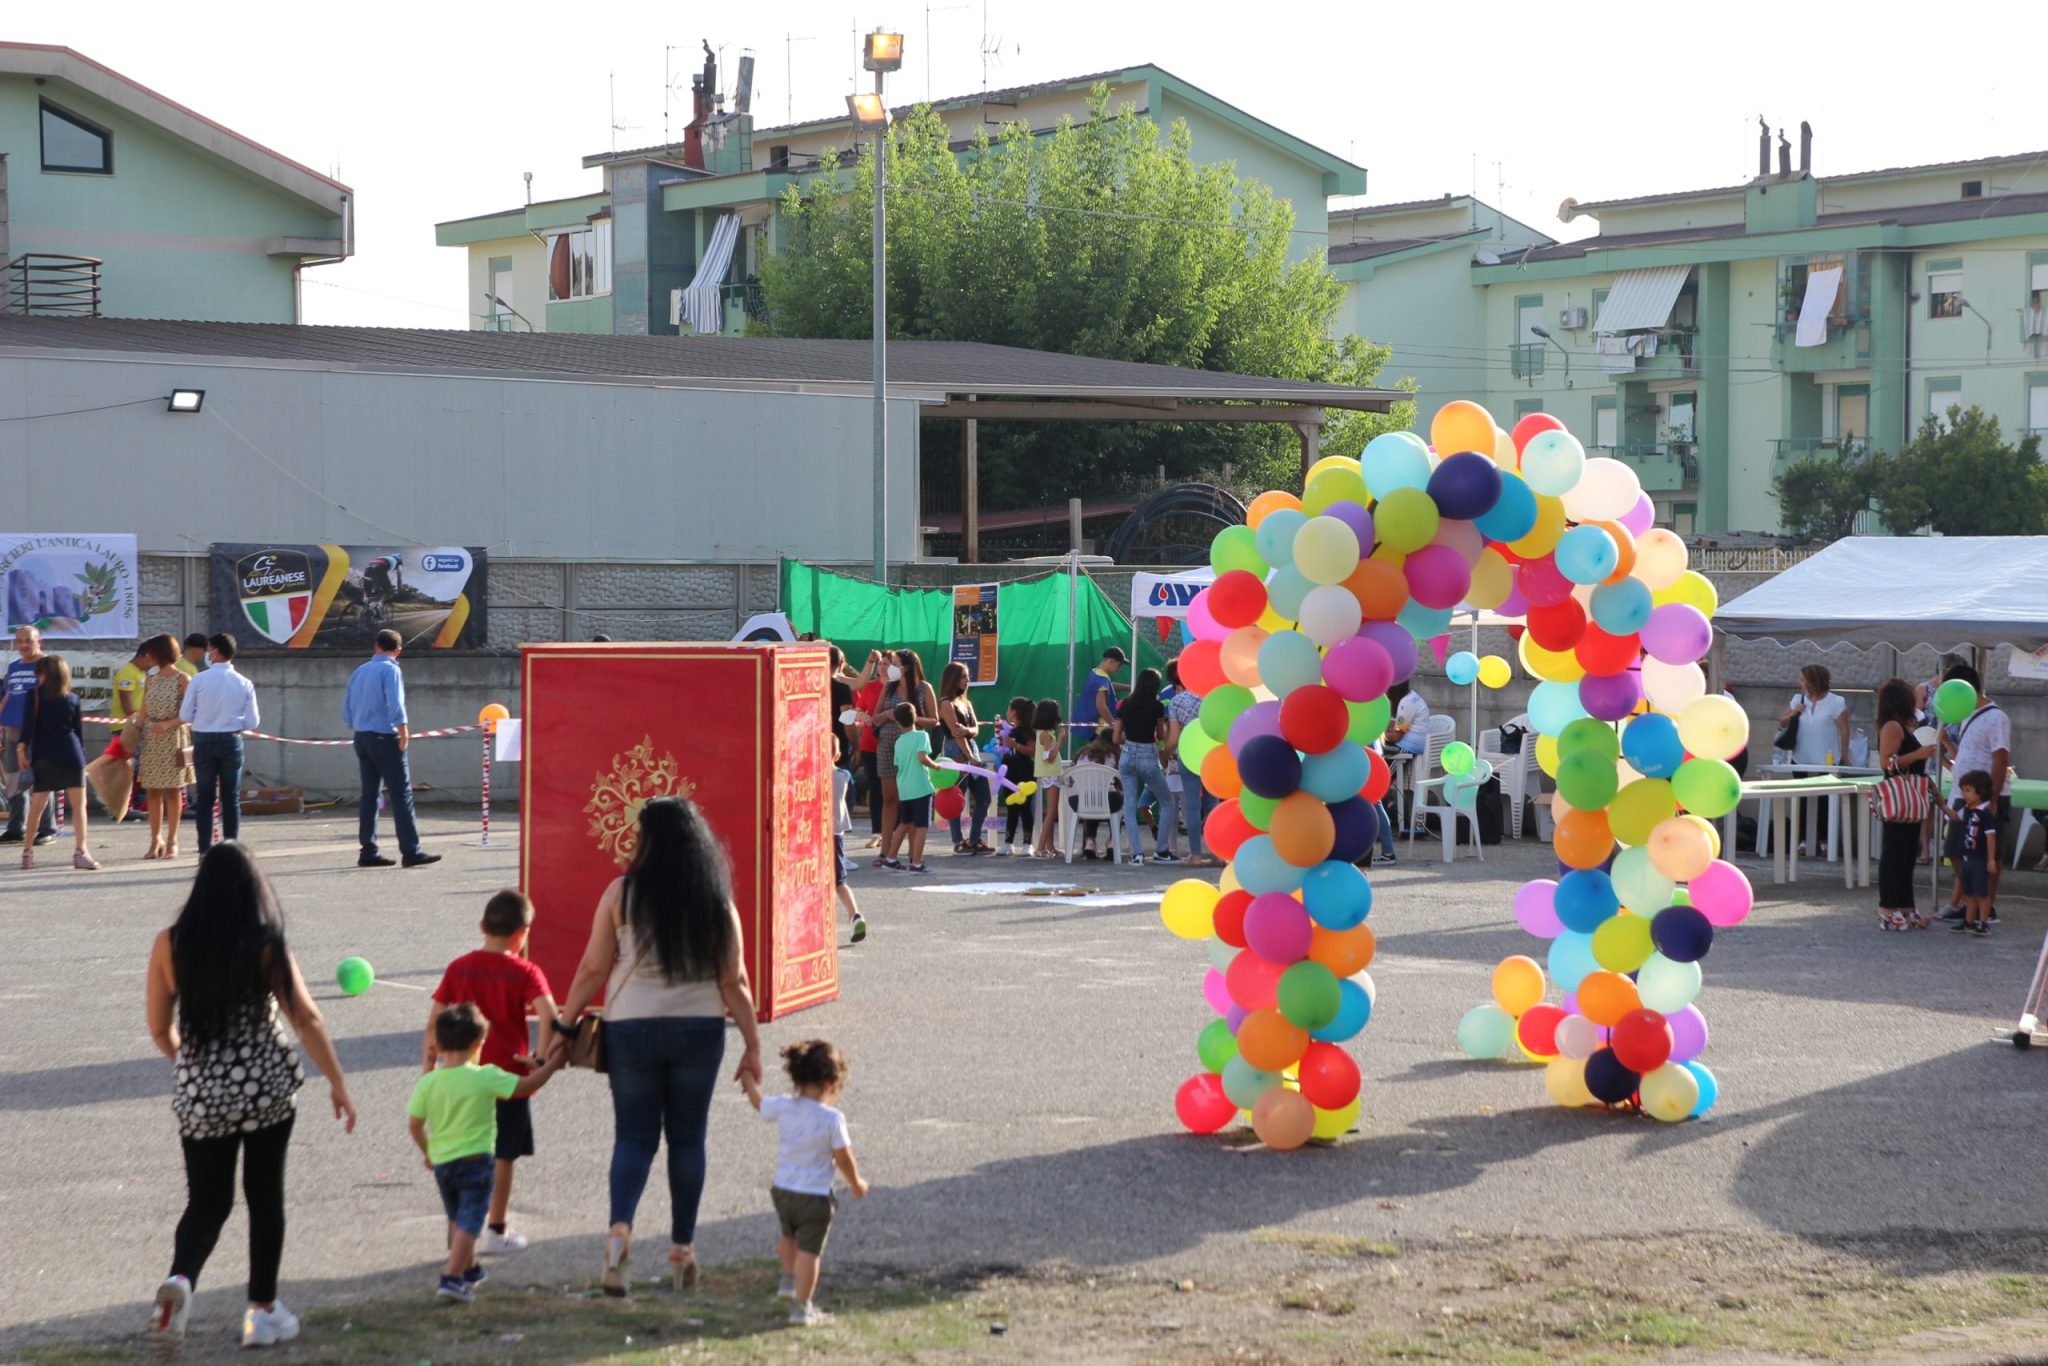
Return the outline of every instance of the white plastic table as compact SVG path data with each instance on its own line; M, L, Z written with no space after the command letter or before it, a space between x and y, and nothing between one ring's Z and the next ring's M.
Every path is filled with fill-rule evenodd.
M1838 802L1843 795L1850 796L1854 814L1849 821L1836 820L1833 825L1842 834L1841 854L1845 887L1869 886L1869 839L1867 833L1871 783L1847 776L1744 782L1740 795L1770 801L1773 825L1771 850L1774 884L1798 881L1798 810L1804 797L1825 797ZM1724 819L1724 848L1730 847L1733 812Z

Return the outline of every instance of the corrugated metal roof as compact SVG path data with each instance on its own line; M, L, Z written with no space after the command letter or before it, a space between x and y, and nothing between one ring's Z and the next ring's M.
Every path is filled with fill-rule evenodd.
M1337 245L1330 248L1327 259L1331 266L1373 259L1418 247L1459 240L1483 234L1490 229L1478 228L1461 233L1428 237L1394 238Z
M1332 211L1327 215L1333 224L1341 220L1434 208L1447 208L1474 201L1472 196L1447 194L1435 198L1373 205L1355 206Z
M458 373L534 374L665 380L697 384L858 386L871 382L871 346L867 340L634 336L102 319L63 319L0 315L0 347L259 360L330 367ZM1205 402L1267 402L1377 410L1407 398L1402 392L1093 358L972 342L898 341L889 344L889 380L902 388L955 394L1116 400L1143 397Z

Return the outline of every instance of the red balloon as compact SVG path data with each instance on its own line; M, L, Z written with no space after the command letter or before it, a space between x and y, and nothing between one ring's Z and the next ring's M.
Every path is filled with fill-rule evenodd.
M1277 984L1287 965L1271 963L1247 948L1235 956L1225 974L1226 985L1234 1002L1248 1010L1277 1009Z
M1548 1058L1557 1055L1555 1036L1557 1027L1567 1016L1562 1007L1547 1003L1538 1003L1524 1012L1517 1022L1517 1038L1524 1050L1537 1057Z
M1635 633L1619 636L1610 635L1596 624L1588 624L1573 650L1577 659L1589 674L1608 675L1621 673L1636 664L1641 651L1639 636Z
M1204 1071L1191 1076L1178 1088L1175 1099L1176 1114L1185 1127L1194 1134L1209 1134L1218 1131L1236 1117L1238 1109L1224 1091L1220 1075Z
M1367 750L1369 776L1359 795L1370 802L1377 803L1383 799L1390 787L1391 781L1390 767L1377 751Z
M1242 949L1248 945L1244 930L1244 918L1253 899L1252 893L1239 889L1224 894L1218 901L1213 913L1214 932L1219 939L1232 947Z
M1555 416L1540 411L1522 416L1515 424L1510 433L1511 440L1518 454L1535 435L1547 430L1565 430L1565 424Z
M1357 1064L1347 1052L1336 1044L1318 1041L1310 1043L1299 1064L1300 1093L1313 1105L1324 1110L1337 1110L1347 1105L1359 1095L1361 1075Z
M1295 748L1308 754L1321 754L1334 749L1346 739L1350 721L1349 712L1341 695L1325 685L1310 685L1295 689L1282 701L1280 717L1281 736Z
M1516 572L1516 588L1532 606L1556 605L1571 597L1575 585L1557 570L1553 555L1547 554L1537 558L1524 560Z
M1588 630L1587 615L1577 599L1569 597L1553 605L1532 606L1527 615L1527 625L1531 636L1537 645L1553 652L1564 652L1575 648Z
M1209 613L1221 625L1234 629L1255 624L1268 603L1265 584L1256 576L1244 570L1230 570L1218 576L1205 591Z
M957 786L938 791L935 795L933 805L934 813L938 818L950 821L961 817L966 809L964 795Z
M1204 695L1229 683L1220 663L1221 643L1213 640L1195 640L1177 656L1178 671L1184 687L1193 692Z
M1526 632L1526 625L1518 623L1512 624L1507 628L1510 637L1518 642L1523 638Z
M1231 798L1218 803L1205 819L1203 831L1203 841L1209 852L1226 861L1233 858L1243 843L1259 833L1244 815L1238 798Z
M1673 1032L1664 1015L1654 1010L1642 1008L1622 1016L1613 1029L1610 1045L1617 1060L1630 1070L1642 1074L1652 1071L1668 1060L1673 1046Z

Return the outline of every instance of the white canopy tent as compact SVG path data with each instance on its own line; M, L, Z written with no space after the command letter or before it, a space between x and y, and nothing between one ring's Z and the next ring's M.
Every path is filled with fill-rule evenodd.
M1819 648L1928 645L1943 650L2011 644L2029 652L2048 646L2048 536L2027 537L1852 537L1841 540L1719 608L1712 622L1718 630L1739 639L1813 644Z

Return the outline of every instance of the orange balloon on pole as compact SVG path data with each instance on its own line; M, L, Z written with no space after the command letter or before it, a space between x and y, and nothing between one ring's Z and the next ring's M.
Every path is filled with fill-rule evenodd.
M1491 456L1496 447L1496 426L1487 410L1478 404L1467 400L1455 400L1442 406L1432 420L1430 431L1431 443L1440 457L1466 452L1477 452Z
M497 722L509 718L510 712L502 703L492 702L484 705L479 711L478 721L487 730L494 730Z
M1277 1008L1253 1010L1240 1025L1237 1036L1238 1051L1248 1064L1265 1071L1278 1072L1298 1062L1305 1052L1310 1041L1308 1032L1290 1024Z
M1276 1087L1258 1098L1252 1112L1252 1124L1255 1133L1267 1147L1281 1151L1297 1149L1313 1136L1316 1120L1315 1107L1298 1092L1284 1087Z
M1376 939L1368 925L1361 924L1346 930L1330 930L1318 925L1312 926L1312 942L1308 958L1325 966L1339 979L1350 978L1369 967L1375 953Z
M1206 792L1220 799L1236 798L1241 792L1243 784L1236 762L1226 745L1218 744L1201 763L1201 783Z
M1574 870L1591 870L1599 867L1614 850L1614 839L1605 810L1587 811L1571 810L1558 820L1553 835L1553 846L1559 860Z
M1606 970L1596 970L1582 979L1576 992L1581 1012L1587 1019L1604 1028L1611 1028L1625 1016L1641 1008L1640 998L1635 983L1622 974Z
M1298 511L1304 510L1300 499L1294 495L1278 490L1270 490L1256 496L1247 508L1247 524L1255 529L1273 512L1283 509Z
M1311 793L1298 791L1282 799L1275 806L1270 823L1270 833L1274 851L1287 863L1298 868L1309 868L1328 859L1334 847L1335 825L1327 805Z
M1361 560L1354 572L1342 583L1359 601L1363 617L1368 620L1393 620L1408 605L1409 585L1399 563L1378 557L1376 553Z

